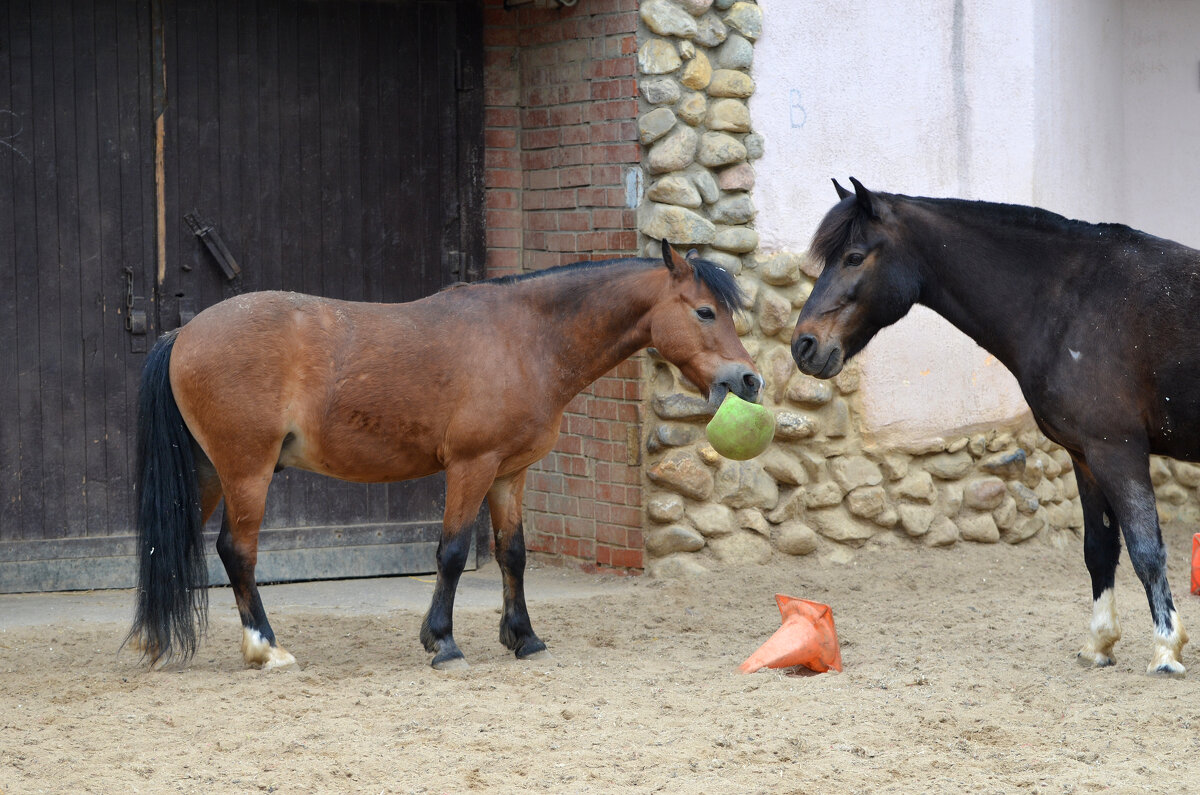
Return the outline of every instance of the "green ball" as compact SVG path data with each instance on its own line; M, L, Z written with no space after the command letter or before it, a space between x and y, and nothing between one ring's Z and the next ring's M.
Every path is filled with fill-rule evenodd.
M748 402L729 392L706 428L706 435L713 448L724 457L735 460L747 460L759 455L768 447L774 436L775 426L773 413L762 405Z

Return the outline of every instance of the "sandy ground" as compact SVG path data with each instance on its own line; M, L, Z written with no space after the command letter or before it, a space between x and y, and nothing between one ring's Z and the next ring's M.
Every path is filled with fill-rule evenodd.
M1119 572L1118 597L1126 635L1111 669L1083 669L1073 661L1090 616L1090 592L1078 540L1060 549L1037 541L1023 547L962 545L950 550L922 550L903 542L857 551L848 564L811 557L681 582L589 577L545 568L530 572L531 613L555 658L539 663L517 662L496 641L498 589L486 600L462 599L455 634L473 667L457 674L434 673L416 639L422 608L318 606L266 596L276 632L302 663L301 670L266 673L243 668L237 646L239 631L228 590L213 591L212 627L198 657L187 668L146 673L131 655L114 656L125 627L72 609L40 626L18 622L0 632L0 792L29 792L617 792L1194 792L1200 785L1200 664L1185 681L1146 677L1151 631L1144 594L1126 561ZM736 666L779 627L775 591L830 603L842 643L845 669L841 675L739 674ZM1200 633L1200 599L1187 594L1190 535L1180 531L1169 534L1172 583L1184 625ZM498 582L494 563L471 579L473 588ZM4 597L0 609L18 609L19 599Z

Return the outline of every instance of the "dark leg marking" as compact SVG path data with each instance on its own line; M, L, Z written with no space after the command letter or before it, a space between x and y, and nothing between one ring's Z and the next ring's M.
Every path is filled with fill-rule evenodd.
M523 659L545 651L546 646L533 631L525 600L523 582L526 563L526 551L523 536L523 525L519 523L503 542L497 531L497 560L501 570L503 580L504 608L500 623L499 638L506 647L514 651L517 658Z
M1077 654L1078 661L1085 666L1107 666L1113 664L1112 649L1121 636L1121 630L1115 607L1114 581L1120 553L1120 536L1119 527L1108 501L1085 465L1075 462L1075 472L1082 506L1085 528L1084 549L1085 561L1091 578L1093 599L1093 613L1087 641Z
M454 639L452 632L452 617L455 594L458 582L465 567L470 547L470 533L463 527L450 538L444 532L437 548L437 580L431 605L423 621L420 632L420 639L425 649L435 655L431 665L436 668L448 668L463 667L456 662L465 660Z

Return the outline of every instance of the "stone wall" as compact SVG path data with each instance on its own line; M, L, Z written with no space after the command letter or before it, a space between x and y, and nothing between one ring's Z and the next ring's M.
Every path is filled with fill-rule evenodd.
M939 548L963 541L982 543L1067 542L1081 535L1082 515L1069 456L1027 422L1022 426L957 434L912 447L879 447L863 436L856 421L859 380L854 362L830 382L799 374L788 351L792 330L819 268L797 253L756 254L753 162L765 143L754 131L745 100L754 93L753 46L764 24L759 6L748 0L644 0L639 7L638 67L642 111L637 123L648 187L637 217L644 252L655 255L659 238L691 246L736 275L753 304L738 321L743 340L766 379L764 402L776 415L776 442L763 456L745 463L723 459L704 441L705 406L697 391L666 364L654 361L647 375L649 409L644 431L647 569L658 576L678 576L709 568L819 552L846 560L862 544L917 543ZM1164 520L1200 518L1196 497L1200 467L1154 458L1152 472Z

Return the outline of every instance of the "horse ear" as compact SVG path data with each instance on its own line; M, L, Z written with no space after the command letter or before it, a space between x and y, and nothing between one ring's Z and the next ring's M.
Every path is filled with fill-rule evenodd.
M676 251L665 238L661 242L663 261L666 266L676 279L689 275L693 271L690 263Z
M874 206L875 200L872 193L867 189L854 177L850 177L850 180L855 189L855 193L858 205L868 216L878 219L879 217Z
M832 181L838 195L839 199L844 199L852 194L849 190L845 189L835 178Z

